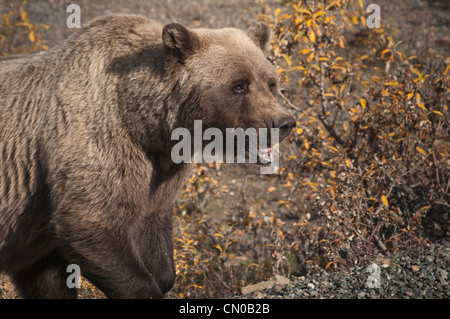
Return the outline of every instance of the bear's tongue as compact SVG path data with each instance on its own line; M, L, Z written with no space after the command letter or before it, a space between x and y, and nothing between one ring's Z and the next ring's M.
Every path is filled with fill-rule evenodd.
M266 148L262 148L258 149L258 155L261 160L263 163L272 162L273 160L273 154L270 147Z

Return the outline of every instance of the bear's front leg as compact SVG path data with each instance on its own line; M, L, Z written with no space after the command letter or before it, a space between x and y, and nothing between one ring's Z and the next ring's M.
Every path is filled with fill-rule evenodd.
M158 249L153 248L151 240L156 239L155 247L159 246L166 237L158 234L158 223L153 223L151 218L139 218L131 225L125 222L126 218L123 218L123 224L117 222L124 213L121 209L109 213L110 221L100 218L107 215L97 213L94 219L87 218L88 214L78 214L77 218L63 218L64 222L59 221L56 229L58 236L62 241L60 249L66 260L70 263L76 264L80 267L81 275L85 277L100 289L109 298L162 298L168 287L166 282L171 281L170 287L173 283L173 266L172 255L166 257L166 253L158 254ZM142 241L145 237L149 238L146 246L149 250L144 253ZM154 230L157 234L149 234L144 231ZM159 268L158 265L166 265L164 269ZM128 215L139 214L131 212L127 212ZM150 268L146 263L150 258ZM164 282L162 290L159 285ZM157 271L156 275L151 271Z
M163 294L167 293L173 286L175 279L175 271L173 255L173 240L172 236L173 218L173 208L162 209L152 212L141 221L139 229L136 233L136 242L138 242L138 247L139 253L147 268L153 275L157 284Z

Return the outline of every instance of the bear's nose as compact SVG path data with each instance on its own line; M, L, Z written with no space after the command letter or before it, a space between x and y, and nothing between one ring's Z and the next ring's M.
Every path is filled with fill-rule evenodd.
M294 118L291 116L285 116L287 117L282 117L278 122L274 123L273 124L274 127L279 129L280 131L280 140L282 140L288 136L293 128L296 126L296 122Z
M285 117L280 120L278 125L276 127L280 129L281 130L290 130L296 126L296 122L293 117L289 116L287 117Z

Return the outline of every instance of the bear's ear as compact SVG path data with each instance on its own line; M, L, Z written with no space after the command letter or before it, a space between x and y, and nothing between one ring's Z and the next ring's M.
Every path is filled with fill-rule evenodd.
M267 24L263 23L259 23L255 25L248 28L247 31L248 36L254 41L257 46L261 48L264 52L268 51L270 49L270 45L272 38L273 32L272 30Z
M178 23L171 23L164 26L162 33L162 39L164 46L169 53L176 55L179 59L183 60L193 53L198 49L200 41L197 35L182 25Z

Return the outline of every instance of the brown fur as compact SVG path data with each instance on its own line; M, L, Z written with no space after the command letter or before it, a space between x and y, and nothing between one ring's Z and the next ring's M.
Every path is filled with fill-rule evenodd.
M174 164L169 155L174 142L170 138L173 129L179 127L193 128L194 119L201 119L206 127L282 127L283 138L289 133L291 124L286 125L286 119L290 120L275 99L276 87L269 88L269 82L276 82L277 72L260 51L271 41L268 26L258 25L247 32L234 29L208 30L204 29L190 30L178 24L162 25L140 16L114 15L96 19L60 46L34 56L18 56L0 61L0 269L10 275L23 296L45 298L76 297L76 290L66 287L66 267L72 263L80 265L82 274L112 298L162 297L174 284L174 268L172 246L172 202L189 173L190 164ZM233 84L248 83L248 91L244 96L233 93Z

